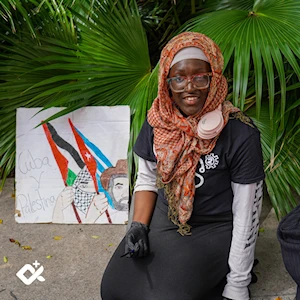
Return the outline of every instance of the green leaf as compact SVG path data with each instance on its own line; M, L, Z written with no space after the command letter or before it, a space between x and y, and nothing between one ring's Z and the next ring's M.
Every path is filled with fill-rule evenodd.
M286 93L286 84L285 82L287 66L295 72L299 78L300 70L299 63L295 57L300 57L299 49L300 39L300 27L295 25L295 14L300 13L300 3L292 0L285 1L279 0L277 1L268 0L261 1L256 5L254 10L249 12L249 5L246 5L247 9L236 9L237 5L236 1L232 1L220 2L220 6L226 7L226 9L216 11L196 17L186 23L181 30L183 31L187 30L196 31L206 34L214 40L224 52L225 65L227 69L232 67L228 62L233 58L233 103L239 106L243 109L245 97L244 99L247 76L250 81L248 70L253 62L255 73L255 92L258 104L256 113L258 118L259 116L263 90L261 89L265 81L267 83L268 91L269 111L270 119L274 119L274 108L277 103L277 99L275 99L276 88L280 87L281 99L281 117L283 117L285 111ZM275 80L278 76L281 85L275 85ZM250 62L247 57L251 57Z

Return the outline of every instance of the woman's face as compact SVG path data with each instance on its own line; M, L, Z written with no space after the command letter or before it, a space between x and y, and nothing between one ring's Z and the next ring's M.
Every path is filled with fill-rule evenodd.
M208 88L200 90L194 88L192 82L189 81L184 91L182 92L174 92L171 90L173 100L182 113L186 116L191 116L196 114L201 111L205 103L208 93ZM190 77L193 75L201 73L207 73L211 72L210 64L205 61L198 59L185 59L174 64L170 70L169 74L169 78L180 76L185 76Z

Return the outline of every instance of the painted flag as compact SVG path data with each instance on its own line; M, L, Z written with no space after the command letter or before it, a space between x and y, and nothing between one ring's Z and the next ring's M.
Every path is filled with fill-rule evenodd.
M95 160L97 164L97 170L96 177L98 188L98 192L103 192L106 196L109 204L114 210L115 208L113 202L110 195L102 186L100 178L105 169L110 168L108 167L113 167L111 162L109 160L100 149L87 138L74 126L75 129L78 133L90 151ZM84 168L85 164L81 158L77 150L69 143L59 135L55 129L50 123L46 123L49 131L53 140L58 147L66 151L65 155L68 153L72 157L74 162L75 162L81 171ZM72 186L77 178L78 174L76 175L70 168L70 160L68 160L69 163L68 168L67 185ZM77 206L75 200L75 204L77 208ZM75 165L72 166L75 167Z
M66 151L73 159L76 163L80 170L85 166L85 165L80 156L77 150L69 143L59 135L53 126L49 123L47 123L47 126L51 134L53 140L59 148L60 148Z
M106 196L109 204L111 208L115 209L115 207L108 191L105 190L102 186L100 178L102 173L108 168L113 167L112 163L109 160L99 148L94 144L86 137L74 126L75 129L78 133L90 151L90 152L93 156L97 164L97 169L96 178L98 185L98 192L104 192Z
M78 133L70 119L68 119L70 125L77 143L79 150L84 161L87 167L87 168L93 179L95 189L98 193L98 186L96 178L97 166L96 160L94 158L91 153L86 146L84 142Z
M67 186L68 168L68 161L61 153L58 149L55 143L52 138L51 134L46 123L44 123L43 126L43 128L50 146L53 153L55 159L60 170L61 175L64 182L65 186Z
M95 159L89 150L86 146L83 140L77 131L72 122L70 118L68 120L74 135L76 141L80 152L82 157L93 180L96 192L98 193L99 190L96 176L97 170L97 163ZM106 215L110 224L111 222L112 224L110 216L107 210L106 211Z
M76 176L68 167L68 161L58 149L56 144L52 138L51 132L49 131L48 124L44 122L43 127L44 131L50 146L55 159L60 170L61 175L65 185L66 187L68 184L68 180L71 177L75 178ZM72 206L78 223L82 223L75 206L74 202L72 202Z
M43 128L50 146L53 154L61 173L65 186L72 186L76 178L76 174L69 168L69 161L59 150L57 146L69 152L74 159L80 169L84 168L84 163L81 159L78 153L73 146L68 143L58 135L56 131L53 126L49 123L44 123ZM66 174L67 171L67 176Z
M101 173L106 169L110 167L113 167L112 163L109 160L97 146L90 141L75 127L76 130L84 142L90 150L92 153L97 163L97 166Z

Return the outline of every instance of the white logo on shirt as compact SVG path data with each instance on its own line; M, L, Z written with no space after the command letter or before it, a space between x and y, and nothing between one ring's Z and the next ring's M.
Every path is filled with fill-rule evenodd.
M211 153L204 156L205 163L205 165L203 160L201 157L199 162L200 164L200 166L197 173L197 170L195 175L198 179L199 177L199 183L195 185L195 188L197 188L201 187L204 183L204 178L201 174L205 173L206 169L214 169L218 166L219 162L219 156L214 154L215 153Z
M205 165L206 169L212 169L216 168L219 163L219 156L214 154L215 153L211 153L205 156Z

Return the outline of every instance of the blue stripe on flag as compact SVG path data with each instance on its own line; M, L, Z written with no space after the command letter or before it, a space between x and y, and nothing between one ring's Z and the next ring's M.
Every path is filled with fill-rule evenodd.
M113 167L112 163L108 160L108 159L96 145L91 142L75 127L76 130L80 136L84 141L87 146L108 166L106 167Z
M106 168L105 168L101 162L97 159L98 158L109 168L109 167L113 167L112 163L109 160L97 146L91 142L75 127L76 130L87 146L97 155L97 158L95 157L94 158L97 164L97 168L102 174ZM109 206L113 209L115 209L113 202L110 195L108 191L107 191L103 188L101 183L100 176L97 172L96 177L98 185L98 192L104 192L107 198Z
M105 169L98 160L94 157L95 161L96 159L97 169L102 173L103 173Z

